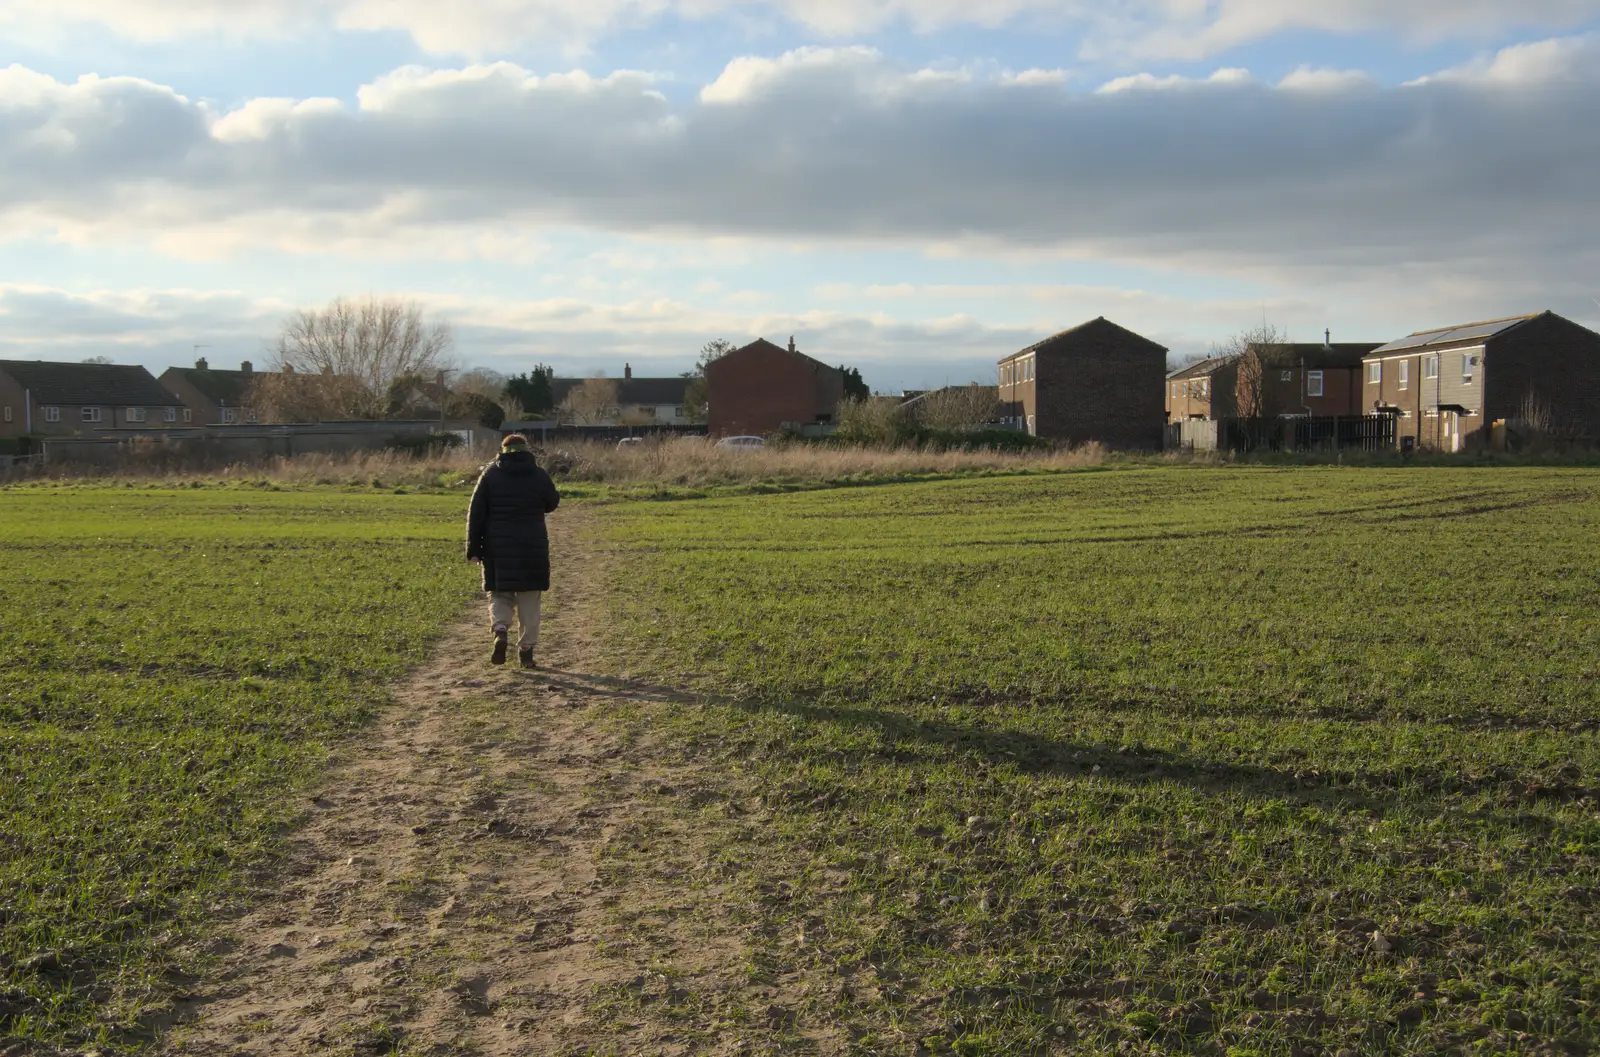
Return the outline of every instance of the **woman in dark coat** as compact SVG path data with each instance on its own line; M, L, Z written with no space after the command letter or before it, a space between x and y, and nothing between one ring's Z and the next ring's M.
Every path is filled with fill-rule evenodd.
M534 653L539 634L542 594L550 585L549 544L544 515L557 509L560 497L549 475L537 464L525 437L515 433L503 439L501 455L483 471L471 500L467 528L466 559L483 564L483 589L489 594L494 636L492 664L506 662L508 633L514 612L520 624L519 655L522 668L535 668Z

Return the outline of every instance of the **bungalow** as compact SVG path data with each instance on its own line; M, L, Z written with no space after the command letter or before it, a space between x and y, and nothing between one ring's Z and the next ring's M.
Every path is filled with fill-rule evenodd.
M157 382L145 367L94 363L0 360L0 436L11 437L26 435L61 436L114 428L145 428L182 425L191 419L181 400Z
M686 425L692 423L685 403L690 380L683 377L635 378L630 364L625 364L622 379L551 378L551 393L559 420L585 425Z

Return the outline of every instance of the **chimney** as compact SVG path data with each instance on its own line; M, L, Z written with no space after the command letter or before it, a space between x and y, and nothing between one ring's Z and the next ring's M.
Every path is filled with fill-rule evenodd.
M625 363L624 374L624 380L632 380L632 375L631 364Z
M208 370L208 365L207 361L203 356L195 361L195 369L205 371L203 370Z
M797 347L793 335L790 336L788 344L788 351L791 353L797 353Z
M1331 328L1325 328L1325 340L1324 345L1331 348Z
M241 362L240 371L245 375L251 375L253 372L253 366L251 362L247 360Z

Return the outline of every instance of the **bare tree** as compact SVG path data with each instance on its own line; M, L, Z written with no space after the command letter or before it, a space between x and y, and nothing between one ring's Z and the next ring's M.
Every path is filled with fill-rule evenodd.
M1280 373L1293 367L1292 345L1286 332L1271 324L1264 324L1238 333L1213 349L1213 356L1232 357L1237 374L1235 407L1240 418L1271 418L1298 404L1298 399L1291 404L1287 397Z
M82 364L107 365L113 364L115 362L111 357L103 355L98 355L81 360Z
M965 431L979 429L996 419L998 399L998 387L972 382L965 386L950 386L928 393L912 402L908 409L918 424L930 429L945 431Z
M491 368L475 367L461 372L455 379L451 389L455 393L465 395L478 395L497 403L501 403L508 376Z
M603 423L614 411L618 404L618 383L614 380L598 376L586 379L570 391L562 401L560 408L572 421L582 425L595 425Z
M390 412L397 386L405 387L411 379L436 379L439 371L448 368L453 336L448 324L428 322L419 303L370 297L361 302L339 297L323 308L300 310L286 321L269 359L269 371L260 375L250 397L257 410L278 421L300 421L331 418L380 419Z

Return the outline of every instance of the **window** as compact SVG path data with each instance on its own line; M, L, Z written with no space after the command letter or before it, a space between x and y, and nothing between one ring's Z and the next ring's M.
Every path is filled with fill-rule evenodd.
M1472 384L1474 379L1475 369L1478 363L1478 356L1474 354L1462 354L1462 384Z
M674 408L674 418L681 418L685 417L685 407L679 406Z
M13 420L13 409L9 406L5 406L3 418L5 423L11 423Z
M1324 393L1324 371L1317 370L1308 372L1307 377L1307 395L1311 397L1322 397Z
M129 423L141 423L146 421L146 408L126 408L126 418Z
M1377 384L1382 382L1382 365L1381 361L1376 361L1369 364L1368 369L1368 380L1369 384Z
M1280 382L1291 382L1293 379L1293 373L1292 369L1280 370Z
M1209 383L1207 379L1202 379L1197 381L1197 394L1202 397L1207 396Z
M1030 357L1026 364L1026 381L1032 381L1035 379L1035 363L1034 359Z
M222 424L230 424L234 422L235 418L234 410L230 408L222 408L220 411L220 420Z
M1182 391L1184 396L1188 396L1191 391L1190 382L1186 381L1182 383Z
M101 409L97 407L82 407L81 412L82 421L90 423L97 423L101 421Z
M1397 362L1397 377L1396 382L1398 389L1403 390L1407 389L1409 385L1409 360L1403 359Z
M175 408L168 407L163 410L163 421L167 423L174 423L177 418L177 412Z
M1030 414L1027 418L1027 430L1030 435L1035 435L1036 431L1035 416Z
M245 421L248 423L257 423L259 419L257 412L253 409L245 409Z
M55 406L48 406L43 408L45 422L55 423L60 421L60 408Z
M184 408L182 412L183 421L186 423L192 422L192 409Z
M1423 375L1424 379L1432 380L1438 378L1439 372L1439 359L1438 355L1431 355L1423 359Z

